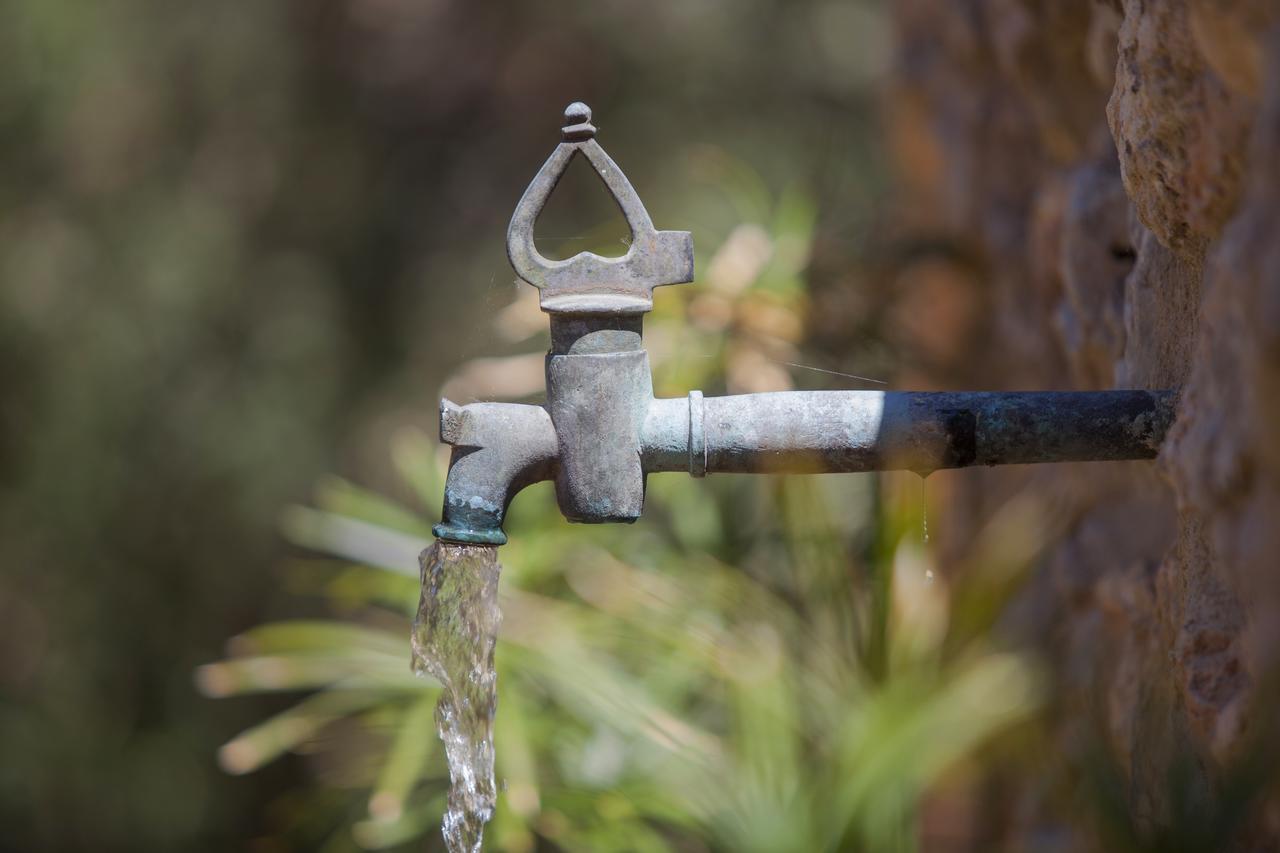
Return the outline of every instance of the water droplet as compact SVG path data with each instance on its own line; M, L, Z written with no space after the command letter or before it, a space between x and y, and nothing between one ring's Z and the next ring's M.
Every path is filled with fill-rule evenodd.
M928 474L932 472L919 473L920 479L920 494L922 518L922 539L923 543L928 544L929 540L928 523L928 504L926 487Z

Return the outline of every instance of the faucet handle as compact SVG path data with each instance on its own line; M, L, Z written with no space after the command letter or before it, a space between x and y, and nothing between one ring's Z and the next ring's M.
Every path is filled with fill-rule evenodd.
M652 309L652 288L659 286L693 281L693 246L690 232L657 231L631 183L595 139L596 129L591 122L591 109L578 101L566 108L562 140L525 191L514 212L507 234L508 257L519 278L540 289L541 310L554 314L596 314L627 315L642 314ZM534 243L534 224L574 156L584 155L618 205L631 230L632 242L626 255L611 259L585 251L565 260L550 260L539 254Z

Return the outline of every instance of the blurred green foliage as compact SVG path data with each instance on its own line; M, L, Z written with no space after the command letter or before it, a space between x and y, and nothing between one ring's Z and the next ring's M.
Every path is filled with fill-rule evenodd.
M792 184L807 188L829 264L854 254L883 180L875 155L871 91L889 45L877 3L818 0L477 2L462 0L226 0L199 4L141 0L5 0L0 3L0 642L0 842L15 849L227 850L268 838L306 767L291 758L248 780L227 780L210 759L219 743L284 700L210 704L191 689L190 668L217 655L223 639L267 618L308 614L311 604L279 593L277 514L330 469L393 493L400 487L384 459L388 436L402 425L432 423L439 384L474 356L517 353L524 344L497 342L486 324L514 295L501 239L513 204L554 141L562 106L579 97L592 103L608 150L626 168L661 227L694 230L703 253L744 221L766 225L772 190ZM584 219L548 220L546 235L580 237ZM563 199L568 209L594 215L593 194Z
M1027 718L1042 699L1041 677L1029 658L991 647L984 621L951 620L953 599L999 606L1010 569L973 573L956 592L932 575L915 491L897 500L879 494L875 477L818 478L651 477L645 519L630 528L570 526L561 519L549 483L530 488L513 504L503 562L497 765L502 794L487 840L492 849L793 851L914 849L924 792L992 736ZM324 484L313 507L290 510L284 525L293 542L328 556L299 562L290 573L294 589L324 596L342 618L268 624L234 638L230 659L201 668L198 681L211 696L319 688L304 700L233 739L221 751L222 766L235 773L257 769L290 749L317 753L325 821L300 805L291 834L301 847L389 849L425 837L435 850L447 776L431 719L438 687L409 675L406 637L419 594L415 555L428 544L430 515L442 492L443 456L419 431L405 431L392 444L397 468L416 496L416 510L340 480ZM814 211L806 195L792 191L763 199L756 224L736 227L712 256L703 290L666 300L649 320L659 396L694 387L790 381L772 358L800 328L806 293L801 276L812 243ZM477 384L512 364L487 362L462 372ZM500 315L498 328L532 328Z

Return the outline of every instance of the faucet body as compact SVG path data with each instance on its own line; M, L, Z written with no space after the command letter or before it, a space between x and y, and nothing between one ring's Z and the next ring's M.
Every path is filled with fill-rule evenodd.
M686 471L696 478L711 473L807 473L909 470L924 474L943 468L1024 463L1154 459L1175 414L1177 391L1021 392L927 392L849 391L785 392L706 397L696 390L681 398L656 400L642 334L643 315L652 305L652 287L692 280L692 242L685 232L657 232L625 177L595 141L588 108L576 103L567 110L563 139L519 203L508 233L509 256L522 279L542 288L542 308L550 315L551 347L546 359L546 404L477 403L461 407L441 401L441 439L453 447L438 538L499 546L507 540L501 528L508 505L518 491L535 482L554 479L559 507L568 520L587 523L632 522L641 515L648 473ZM584 154L619 204L633 231L632 249L620 259L606 259L586 252L562 262L541 258L532 242L533 223L572 157Z

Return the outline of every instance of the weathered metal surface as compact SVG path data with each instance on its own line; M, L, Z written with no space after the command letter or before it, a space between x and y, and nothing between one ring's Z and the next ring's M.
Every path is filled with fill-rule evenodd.
M652 395L650 365L639 338L639 318L571 317L552 315L553 348L546 361L548 406L558 439L559 461L555 479L559 506L568 520L589 523L634 521L641 515L646 481L640 453L642 427Z
M688 394L688 454L690 475L695 478L704 477L707 471L707 450L705 426L705 408L704 397L700 391L694 390Z
M655 400L645 421L643 454L646 470L686 470L695 475L705 472L804 473L909 470L920 472L980 465L1078 461L1107 461L1154 458L1175 414L1176 392L1166 391L1044 392L922 392L822 391L770 393L683 400ZM695 426L701 409L701 431Z
M560 461L555 482L560 509L570 521L588 522L633 521L641 514L644 496L644 475L640 453L640 433L648 402L649 361L644 350L634 352L592 355L549 356L547 362L548 404L559 440Z
M618 316L550 314L551 353L559 355L584 355L643 350L641 315Z
M433 530L436 537L453 541L498 545L507 542L501 527L507 507L516 493L529 484L552 478L557 452L556 434L549 414L542 406L496 403L478 403L460 407L447 400L442 400L440 412L440 439L453 448L446 482L442 520Z
M509 259L519 278L540 289L541 308L548 313L625 315L642 314L652 309L652 289L657 286L689 282L693 280L693 247L690 232L657 231L644 206L627 178L594 138L596 130L591 123L591 110L583 103L573 103L566 109L562 140L530 184L518 204L509 225L507 241ZM617 203L631 230L631 244L626 255L609 259L586 251L564 260L549 260L538 252L534 242L535 221L573 158L580 154L586 158Z
M1174 418L1176 391L1032 392L895 392L861 391L791 392L704 398L697 390L680 399L653 399L648 358L642 343L642 314L652 307L652 287L692 280L692 242L687 232L657 232L630 184L595 141L589 109L576 103L567 110L562 142L521 199L508 232L508 248L513 266L523 279L542 289L542 308L551 315L552 348L547 356L547 406L478 403L462 407L442 401L441 440L453 445L442 522L434 529L438 538L497 545L507 541L501 527L509 502L520 489L539 480L554 479L560 508L571 521L634 521L642 511L646 473L685 471L696 477L712 472L855 472L900 469L920 472L980 465L1154 458ZM585 155L617 201L633 230L632 248L623 258L607 259L585 252L565 261L548 261L533 246L533 223L573 155Z

